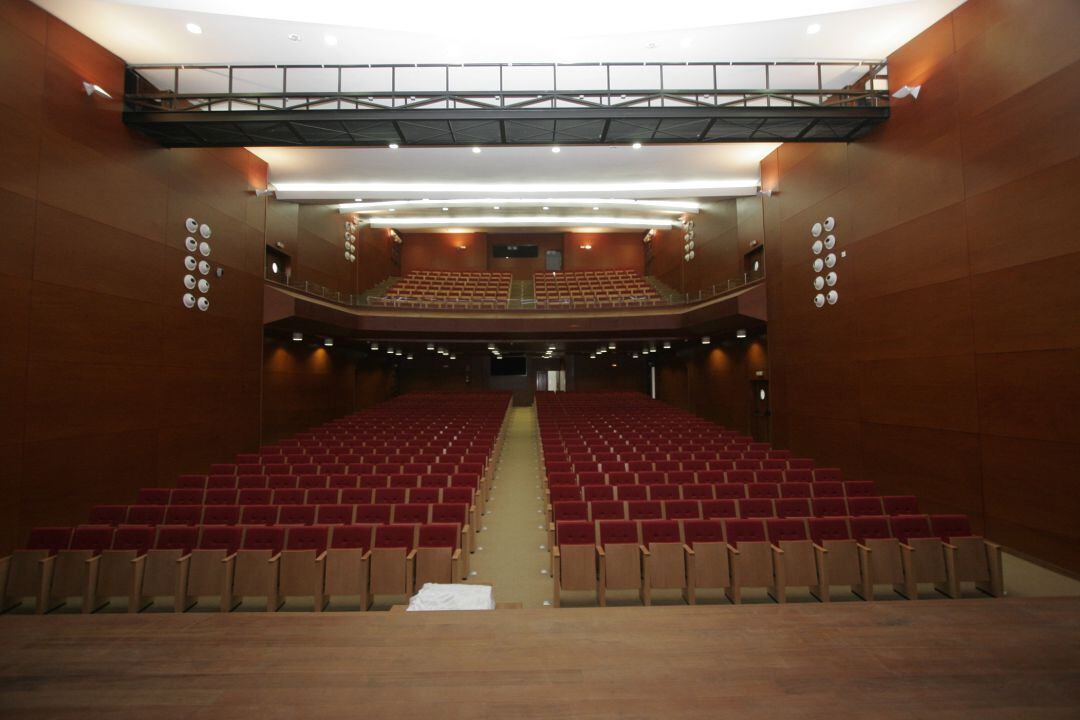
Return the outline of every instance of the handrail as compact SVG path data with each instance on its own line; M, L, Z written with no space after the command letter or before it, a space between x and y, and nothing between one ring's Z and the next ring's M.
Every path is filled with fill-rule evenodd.
M266 278L267 284L352 308L366 308L382 310L399 310L505 312L569 312L608 310L677 308L700 304L755 284L765 279L765 273L744 273L742 277L730 279L723 283L716 283L695 293L674 294L666 298L661 297L629 296L622 300L613 302L588 301L576 302L568 298L538 305L535 298L508 298L504 300L492 301L397 297L364 293L344 293L306 280L282 282L272 278Z

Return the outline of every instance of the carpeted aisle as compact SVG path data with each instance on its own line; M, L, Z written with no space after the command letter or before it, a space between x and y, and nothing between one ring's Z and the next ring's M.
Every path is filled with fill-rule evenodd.
M481 531L477 537L478 550L472 557L472 569L477 573L469 582L493 584L497 602L521 602L527 608L539 608L552 597L552 580L546 572L549 563L538 454L539 450L535 407L512 407L506 438L494 478L492 497L481 520Z

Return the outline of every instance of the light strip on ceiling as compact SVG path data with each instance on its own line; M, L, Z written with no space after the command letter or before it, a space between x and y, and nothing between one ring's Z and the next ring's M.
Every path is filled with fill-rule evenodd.
M448 207L491 207L496 204L504 206L602 207L612 209L627 209L681 214L686 213L697 214L700 210L700 204L692 202L621 199L561 198L461 198L463 199L419 200L397 200L366 202L342 203L337 206L341 213L369 213L384 212L392 208L397 210Z
M519 227L550 226L570 226L648 228L670 228L675 226L676 220L654 218L636 217L567 216L549 215L541 216L479 216L444 218L435 216L401 217L375 217L366 221L374 228L420 228L510 226Z
M623 195L683 196L753 194L759 187L758 178L744 178L730 179L715 178L674 181L658 180L619 182L541 183L399 182L290 182L274 183L275 194L279 199L290 200L312 199L339 200L351 200L358 197L377 197L384 198L388 195L420 199L441 197L532 196L536 197L597 196L617 197Z

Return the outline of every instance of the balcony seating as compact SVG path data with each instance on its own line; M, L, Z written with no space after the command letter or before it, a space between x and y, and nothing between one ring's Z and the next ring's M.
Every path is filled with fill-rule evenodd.
M472 272L425 270L418 270L409 273L388 289L380 300L381 304L466 309L498 309L507 307L512 283L512 274L500 272Z
M533 284L537 309L553 309L637 307L663 304L663 299L654 287L639 274L631 270L598 270L594 271L559 272L538 272L533 275Z

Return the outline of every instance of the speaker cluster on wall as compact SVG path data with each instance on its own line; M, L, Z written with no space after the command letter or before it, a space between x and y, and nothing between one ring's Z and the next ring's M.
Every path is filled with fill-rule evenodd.
M695 257L695 243L694 239L695 235L694 227L695 223L691 220L684 220L682 226L684 234L683 238L684 242L684 262L691 262Z
M815 293L813 301L816 307L820 308L838 303L839 295L836 289L838 274L833 268L837 265L839 256L836 247L837 238L834 233L836 222L834 217L830 216L819 222L815 222L811 227L810 233L813 239L810 247L813 256L812 267L815 274L813 285Z
M211 270L211 265L207 259L211 253L210 239L212 234L210 226L204 223L200 224L195 218L190 217L185 220L185 229L189 234L185 239L185 249L189 253L184 260L185 274L182 282L187 291L182 298L183 305L189 309L197 308L205 313L209 308L210 302L207 296L210 289L209 277Z
M356 258L356 236L357 224L351 221L345 222L344 244L344 253L345 259L349 262L355 262Z

